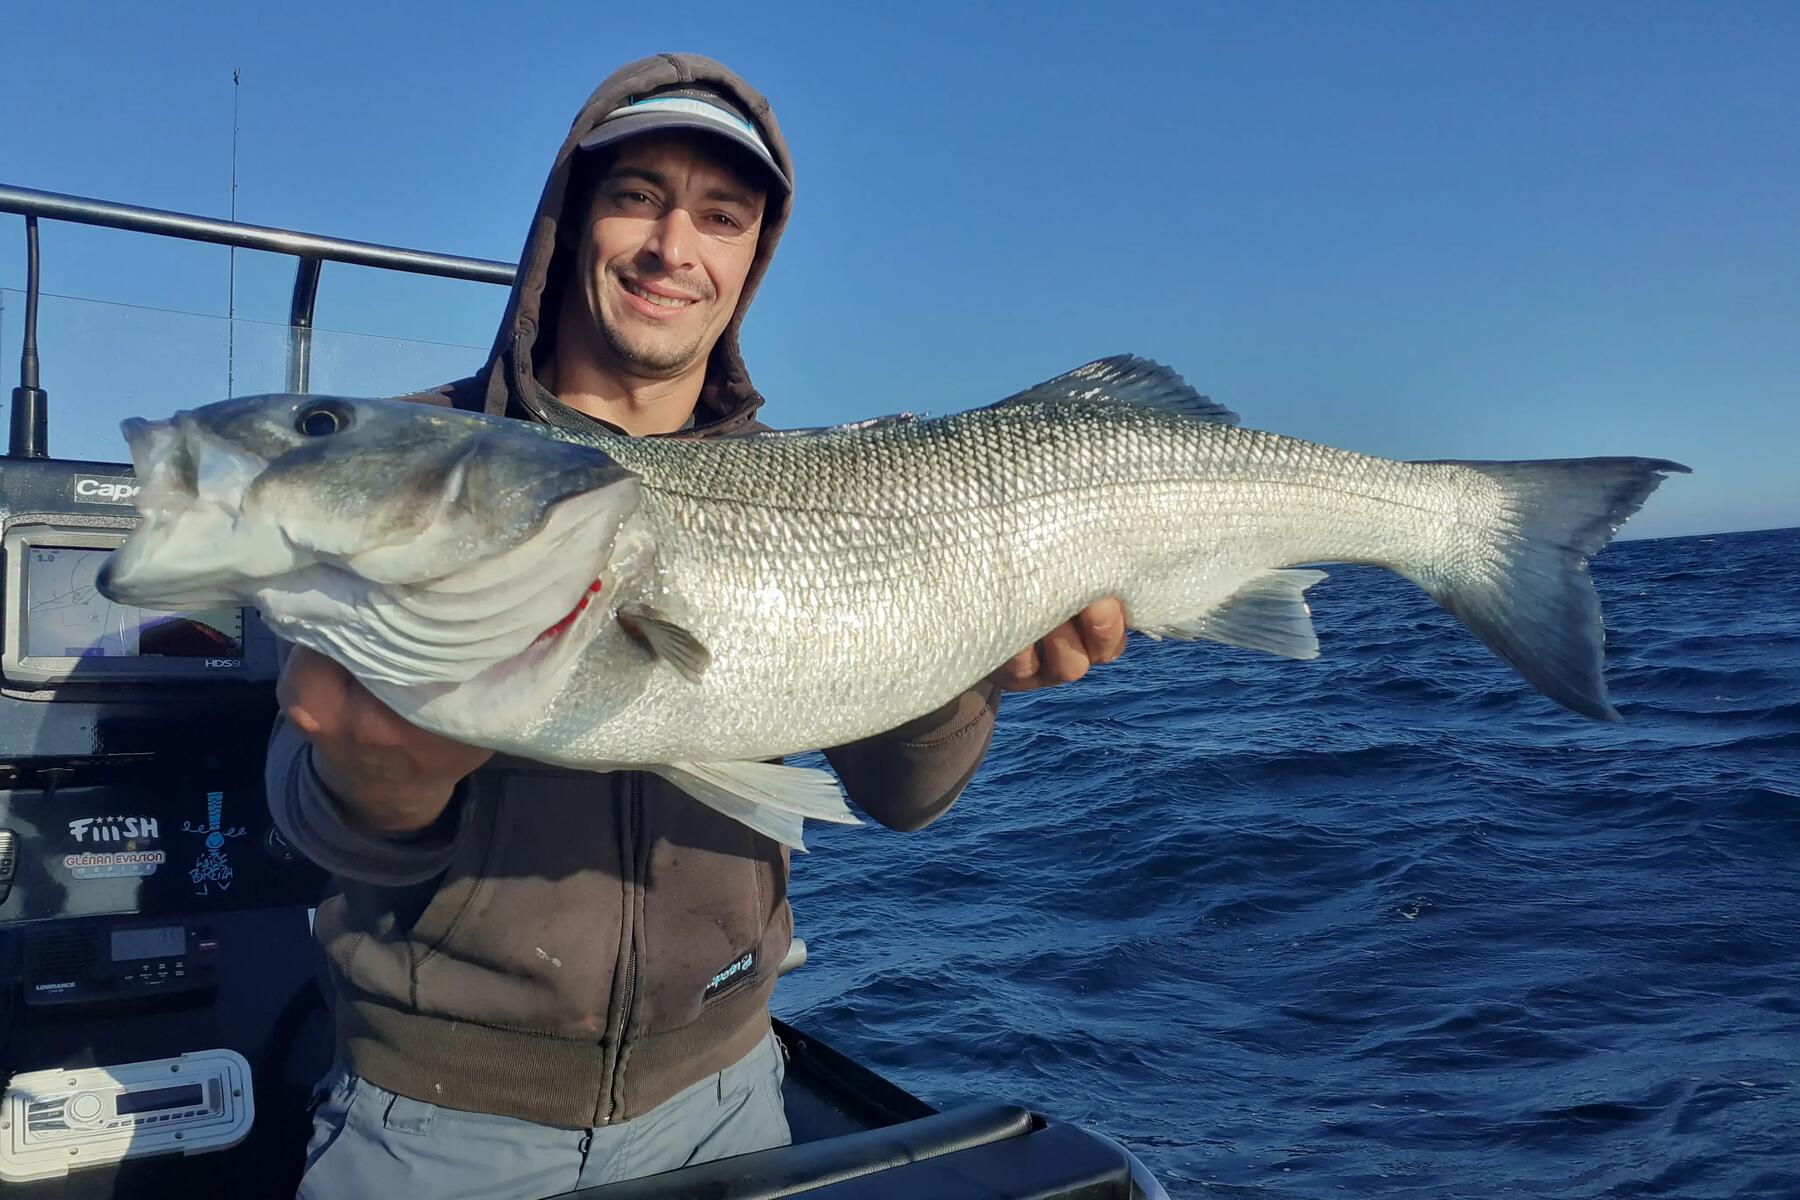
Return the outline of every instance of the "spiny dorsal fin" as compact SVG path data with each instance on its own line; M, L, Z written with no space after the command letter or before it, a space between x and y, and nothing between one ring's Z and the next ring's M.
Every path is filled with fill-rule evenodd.
M1132 355L1119 355L1092 362L998 402L994 407L1063 401L1133 404L1162 409L1211 423L1238 425L1239 415L1194 390L1174 370L1153 361Z

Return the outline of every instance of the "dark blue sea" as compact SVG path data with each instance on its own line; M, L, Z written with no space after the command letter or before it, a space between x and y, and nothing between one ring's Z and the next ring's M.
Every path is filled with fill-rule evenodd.
M1588 722L1542 700L1411 584L1372 568L1339 568L1309 593L1324 652L1303 664L1212 645L1133 641L1125 658L1070 687L1005 699L993 751L950 814L920 834L817 827L794 867L794 913L813 958L777 989L776 1010L939 1106L1001 1098L1109 1133L1136 1150L1176 1197L1800 1197L1800 529L1613 544L1592 565L1608 622L1609 679L1623 725Z

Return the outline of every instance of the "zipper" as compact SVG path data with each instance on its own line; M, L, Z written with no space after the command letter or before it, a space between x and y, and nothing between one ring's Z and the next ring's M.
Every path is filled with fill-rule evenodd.
M637 991L638 953L636 930L642 912L644 865L643 788L641 772L633 771L628 774L630 793L629 818L626 833L631 849L633 912L628 934L630 942L626 960L621 1001L622 1013L618 1029L619 1044L615 1053L605 1118L608 1124L621 1103L628 1047Z
M638 956L636 933L637 922L641 917L644 900L643 889L643 813L642 774L634 771L631 776L630 830L633 843L632 863L636 909L632 931L632 943L627 962L624 995L624 1019L621 1029L621 1038L629 1033L635 1008ZM623 1058L621 1054L619 1072L622 1078Z

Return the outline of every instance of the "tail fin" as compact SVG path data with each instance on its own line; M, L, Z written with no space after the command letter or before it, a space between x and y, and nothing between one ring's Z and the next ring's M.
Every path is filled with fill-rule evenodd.
M1671 472L1688 473L1689 468L1671 461L1641 458L1594 458L1516 462L1459 462L1446 464L1477 472L1500 486L1501 504L1479 546L1450 560L1403 571L1554 702L1579 713L1609 722L1622 719L1609 700L1603 674L1603 621L1587 564Z

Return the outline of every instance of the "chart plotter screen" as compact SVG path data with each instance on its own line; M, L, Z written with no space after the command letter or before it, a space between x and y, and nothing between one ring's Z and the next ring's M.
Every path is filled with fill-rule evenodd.
M26 550L25 587L24 654L35 657L176 658L242 658L244 651L242 609L232 608L175 613L138 608L109 601L96 587L97 573L111 550L33 545Z

